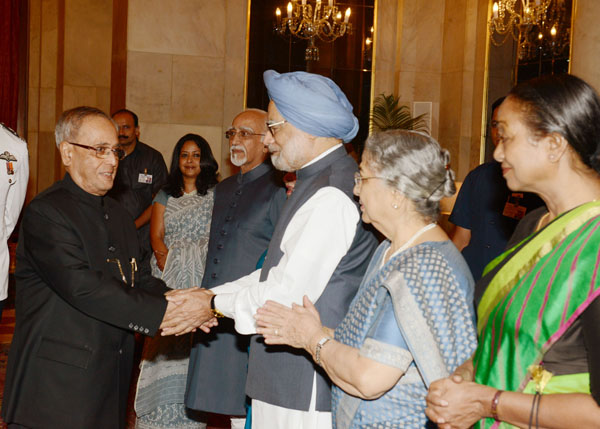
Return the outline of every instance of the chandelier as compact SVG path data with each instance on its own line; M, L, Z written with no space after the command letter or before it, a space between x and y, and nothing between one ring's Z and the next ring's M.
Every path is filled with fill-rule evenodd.
M496 46L502 46L510 37L518 43L517 52L519 60L526 60L535 58L541 55L549 55L558 56L562 54L570 42L570 14L567 9L566 0L498 0L493 3L492 14L489 23L491 42Z
M351 9L347 8L344 15L339 11L338 6L334 4L334 0L327 0L327 4L322 4L326 1L316 0L314 5L305 0L291 0L287 5L287 17L282 17L280 8L276 8L276 23L274 29L275 33L284 36L294 36L299 38L308 40L309 44L305 51L305 60L310 61L319 61L319 51L315 43L316 38L326 42L332 42L347 33L352 34L352 25L349 21L351 13Z

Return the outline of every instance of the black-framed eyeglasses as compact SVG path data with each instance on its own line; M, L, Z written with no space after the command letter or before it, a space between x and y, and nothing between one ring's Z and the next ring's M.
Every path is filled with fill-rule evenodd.
M267 121L266 125L271 133L272 136L274 136L278 128L274 128L277 127L278 127L288 122L286 119L276 122Z
M247 130L242 130L230 129L225 132L225 137L228 139L233 139L237 134L241 139L246 139L252 136L263 136L266 134L254 133L253 133Z
M125 151L120 148L113 148L106 146L90 146L68 141L66 141L70 144L86 149L94 151L97 158L104 159L108 158L111 153L119 160L122 160L125 156Z
M371 179L378 179L387 180L383 177L374 176L368 177L362 177L359 172L356 172L354 175L354 182L355 186L360 187L362 184L362 182Z

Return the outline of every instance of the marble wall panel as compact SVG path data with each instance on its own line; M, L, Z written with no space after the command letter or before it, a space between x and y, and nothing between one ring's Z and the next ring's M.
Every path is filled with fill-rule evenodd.
M30 86L28 90L28 103L27 107L28 111L27 116L27 125L28 129L27 136L31 132L37 131L39 124L39 110L40 92L39 87L34 87Z
M598 18L600 15L600 2L596 0L577 0L574 13L575 19L572 38L572 46L571 73L585 80L594 87L596 91L600 91L600 57L598 54L598 48L600 45L600 25L598 25Z
M372 85L372 94L376 96L382 93L390 94L398 92L398 86L397 81L399 77L399 71L396 67L400 65L399 44L400 37L396 37L402 27L401 5L402 0L398 1L390 0L378 0L377 4L375 24L376 29L374 49L374 61Z
M465 32L466 17L465 16L466 0L453 0L452 5L445 8L444 34L443 41L443 71L450 72L462 70L464 66L464 51L466 47Z
M169 118L172 99L172 55L129 51L127 61L127 85L126 104L127 108L135 112L142 120L150 122L167 122Z
M214 156L216 160L221 159L221 149L220 145L222 130L221 126L210 126L161 123L152 123L140 121L140 140L148 144L161 152L168 167L170 167L173 149L178 140L187 133L194 133L200 135L208 141ZM222 163L218 161L221 172L222 170Z
M417 15L417 6L416 2L408 1L403 1L398 12L403 17L401 22L396 30L399 32L400 41L399 45L400 51L400 55L401 71L415 71L417 68L417 29L416 25Z
M482 55L477 56L478 47L486 44L478 43L478 35L485 41L486 35L486 27L478 28L478 13L480 0L466 0L465 10L463 14L460 15L464 17L464 37L463 48L465 53L463 65L466 70L474 70L478 64L482 68L485 62L485 57Z
M54 162L57 151L53 132L44 131L39 133L38 146L38 158L37 169L38 173L37 190L38 193L47 188L55 182L55 167Z
M465 159L465 162L460 165L461 169L457 173L457 177L463 178L474 168L482 163L481 155L481 151L482 139L481 135L472 135L469 141L467 141L468 146L470 149L467 159ZM466 153L461 152L461 157L463 154L466 158ZM460 172L460 177L458 174Z
M179 124L197 124L221 126L223 121L224 79L224 62L222 58L215 58L191 56L173 56L172 100L170 110L170 121Z
M39 138L37 131L27 131L27 140L29 155L29 179L27 189L25 204L29 203L37 193L37 177L38 173L36 168L38 163L38 142Z
M414 88L414 96L413 100L428 101L434 101L436 102L440 100L441 80L441 74L438 72L429 72L424 71L415 73Z
M473 117L474 93L473 81L474 77L474 71L465 69L462 71L461 96L462 100L460 124L460 129L461 135L471 136L472 128L472 121L478 119ZM480 105L484 102L481 97L479 97L479 103Z
M415 100L415 94L416 78L418 73L414 71L407 71L401 70L398 75L398 91L397 95L399 96L401 100L407 102ZM420 98L421 102L425 100L425 98Z
M110 106L111 101L110 99L111 95L110 91L110 87L96 87L96 102L95 106L102 110L108 114L111 115Z
M443 39L445 0L431 0L426 2L415 2L417 5L415 20L411 22L416 28L416 67L418 71L435 72L439 72L442 64Z
M458 162L454 164L455 173L457 179L463 180L471 169L472 162L472 158L479 159L479 145L480 141L477 136L461 135L458 142L457 154L458 158ZM475 165L480 165L477 161Z
M222 116L222 129L224 130L230 126L231 122L236 115L244 109L245 105L245 62L237 58L225 57L224 90L224 94ZM224 159L218 159L219 164L222 165L221 172L225 177L233 174L232 166L229 162L229 142L222 134L221 139L221 153ZM245 45L242 51L245 52ZM251 108L256 106L247 106Z
M40 86L46 88L55 87L57 78L58 32L58 5L56 0L42 0L41 21L40 74Z
M41 0L30 0L29 9L29 42L28 53L29 57L28 70L28 83L29 87L40 87L40 77L41 29Z
M463 71L454 71L456 72L443 73L441 91L442 101L440 109L440 114L443 119L441 121L446 132L451 131L453 135L459 135L461 128L461 122L460 113L462 109L463 97Z
M247 26L249 6L248 0L226 0L226 21L224 71L224 91L222 117L222 129L226 129L230 125L233 118L245 108L246 78L245 72L247 56L246 52L247 38ZM226 177L233 173L232 166L228 159L228 141L222 134L220 140L221 155L224 159L217 159L221 168L221 174Z
M96 87L63 85L63 110L65 110L79 106L85 105L86 106L100 107L97 104L97 100Z
M110 87L111 54L112 50L112 0L66 0L65 5L64 76L64 85Z
M57 117L56 114L56 88L40 88L39 101L39 131L49 131L53 132L54 130Z
M135 51L189 55L220 57L224 55L225 45L225 15L227 2L223 0L179 0L175 1L153 0L129 0L128 39L128 49Z
M223 53L228 56L237 56L241 54L241 59L245 59L246 37L247 30L248 0L227 0L223 2L226 8L225 13L225 23L227 31L224 31L225 44Z

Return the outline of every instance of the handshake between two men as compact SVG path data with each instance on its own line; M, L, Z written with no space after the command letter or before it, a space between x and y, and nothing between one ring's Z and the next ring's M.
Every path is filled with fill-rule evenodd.
M160 327L162 336L175 335L182 335L194 331L199 328L204 332L208 333L212 327L217 326L217 319L211 307L211 300L214 295L210 290L194 287L188 289L172 290L165 294L168 303L167 308Z

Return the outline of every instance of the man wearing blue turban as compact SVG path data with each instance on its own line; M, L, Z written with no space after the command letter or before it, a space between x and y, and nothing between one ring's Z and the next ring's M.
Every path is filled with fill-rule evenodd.
M269 299L289 306L293 303L301 305L304 294L313 302L321 315L324 326L338 326L357 290L376 245L375 237L363 227L358 206L352 192L354 174L358 169L354 160L347 154L342 142L349 142L358 132L358 122L346 97L332 80L316 74L297 72L282 74L269 70L263 74L270 99L267 123L269 130L263 141L270 151L273 164L279 170L296 172L297 180L294 191L284 205L274 230L262 268L235 281L213 288L212 309L234 319L236 330L243 334L256 334L254 314ZM260 337L254 336L251 342L246 393L252 400L252 428L331 429L331 409L330 382L310 355L285 346L266 346ZM200 292L192 291L187 294L180 292L169 298L191 308L188 321L173 322L173 329L166 329L165 334L187 331L193 321L197 325L206 321L199 316L198 307L206 308L208 304Z

